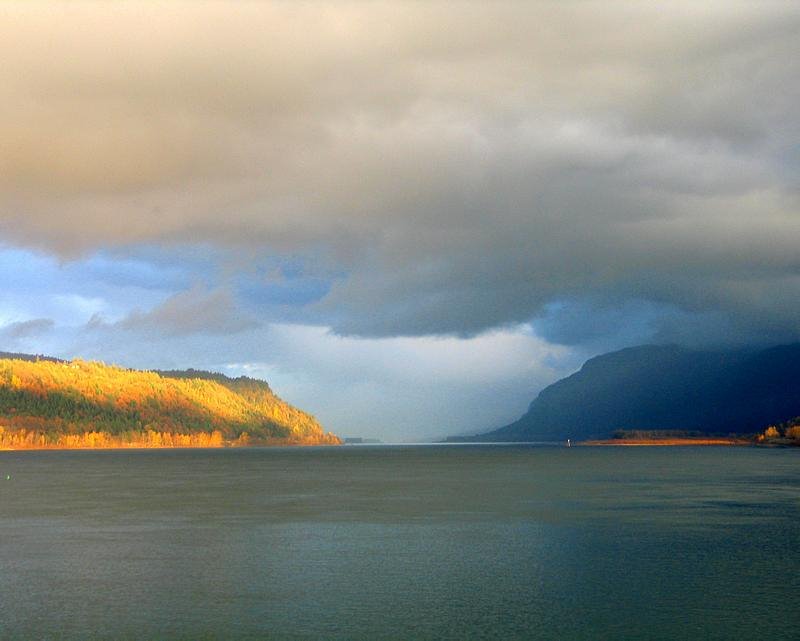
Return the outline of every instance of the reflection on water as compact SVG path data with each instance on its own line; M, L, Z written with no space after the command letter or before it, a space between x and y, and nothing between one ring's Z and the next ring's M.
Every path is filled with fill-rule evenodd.
M559 448L512 446L379 447L176 451L0 452L0 639L14 639L795 639L800 625L794 601L800 587L800 564L795 549L800 536L800 451L739 448Z

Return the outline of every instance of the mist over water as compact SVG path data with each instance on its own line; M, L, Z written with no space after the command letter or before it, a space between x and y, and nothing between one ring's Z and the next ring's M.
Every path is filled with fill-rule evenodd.
M288 639L796 639L800 617L794 601L800 587L800 565L794 548L800 536L800 451L745 448L569 448L482 445L478 446L393 446L283 449L0 452L0 639Z

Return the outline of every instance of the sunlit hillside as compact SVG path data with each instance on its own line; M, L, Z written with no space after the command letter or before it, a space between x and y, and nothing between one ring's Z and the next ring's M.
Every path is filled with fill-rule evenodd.
M71 447L189 447L274 444L335 444L340 442L334 434L325 433L314 417L288 404L276 396L265 382L243 377L232 379L222 375L192 370L162 373L131 370L85 361L60 362L10 358L0 360L0 448Z

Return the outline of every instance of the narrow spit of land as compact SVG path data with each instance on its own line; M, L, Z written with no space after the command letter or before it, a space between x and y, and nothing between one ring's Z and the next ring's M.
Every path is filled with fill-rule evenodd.
M590 440L577 443L577 445L586 446L751 446L756 444L752 439L738 438L675 438L659 439L655 438L649 439L645 438L635 439L622 439Z
M576 443L577 445L592 446L758 446L775 447L800 446L800 416L783 423L767 427L763 432L751 434L711 435L693 431L671 430L618 430L613 438L588 440Z

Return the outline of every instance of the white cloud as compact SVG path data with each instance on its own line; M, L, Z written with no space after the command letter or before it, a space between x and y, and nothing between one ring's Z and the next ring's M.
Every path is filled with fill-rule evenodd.
M168 336L178 336L198 333L215 335L224 334L236 334L259 325L254 319L240 310L232 294L228 289L220 288L209 291L202 285L196 285L190 289L179 292L169 297L158 306L148 311L135 310L115 324L121 329L151 331L163 333Z
M327 419L329 425L343 435L377 436L387 441L407 441L478 431L509 422L524 412L535 391L571 372L575 365L574 355L567 349L547 344L522 327L492 332L470 338L410 338L356 339L333 335L326 328L282 325L273 328L277 366L264 371L281 391Z

